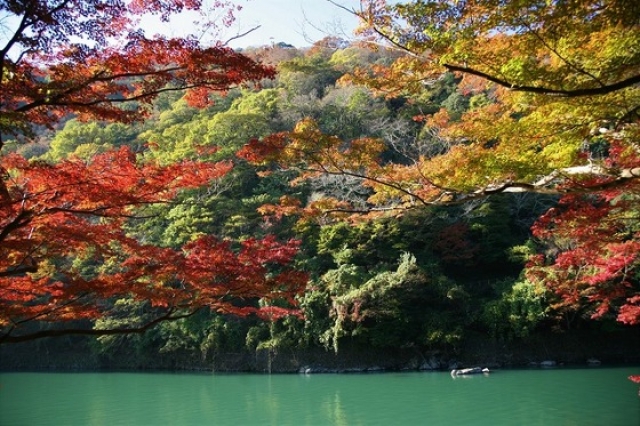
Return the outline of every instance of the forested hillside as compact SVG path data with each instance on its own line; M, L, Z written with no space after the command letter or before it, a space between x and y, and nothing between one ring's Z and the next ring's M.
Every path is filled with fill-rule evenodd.
M125 228L130 236L165 247L177 248L203 235L213 236L234 246L251 239L272 236L282 241L293 239L301 241L295 267L310 274L310 281L298 299L301 314L265 321L255 317L242 318L204 310L188 318L160 324L143 335L99 336L93 349L106 358L129 352L194 354L208 360L218 353L319 347L338 352L345 341L351 347L387 349L406 348L455 353L469 335L482 335L493 341L522 339L541 330L594 327L588 309L557 309L558 298L540 282L531 281L521 272L530 255L552 249L531 235L531 227L542 214L558 204L559 196L533 193L507 193L450 205L420 206L384 211L367 200L373 192L360 177L346 174L319 174L301 182L302 170L253 164L235 155L251 141L303 125L339 140L347 149L350 141L367 137L387 166L412 164L420 156L435 156L449 149L448 141L434 132L434 120L443 115L454 121L478 107L492 102L491 91L465 92L457 76L446 72L417 97L397 96L381 97L347 79L356 68L391 63L397 56L391 51L371 51L355 45L338 49L325 47L326 40L307 50L272 46L244 52L277 66L277 77L252 88L231 90L226 96L213 96L211 106L201 109L189 106L180 91L164 94L154 103L152 115L142 123L130 125L70 119L52 133L42 132L38 145L5 144L32 161L60 162L75 159L88 161L95 155L124 147L166 165L185 160L207 160L233 163L232 171L205 187L181 192L174 202L141 207ZM93 324L98 329L137 323L145 310L143 302L120 298L112 300L114 310ZM308 215L298 209L276 208L284 199L303 207L329 196L354 210ZM99 266L90 257L74 259L74 267L89 275Z
M55 270L61 296L69 282L80 288L92 281L105 287L91 300L81 290L50 312L34 304L44 293L16 299L30 309L5 308L0 324L7 342L57 335L55 321L72 321L74 333L96 335L36 342L51 353L75 343L102 365L153 368L155 357L170 357L173 366L206 368L221 357L260 354L294 358L305 351L335 353L416 353L423 360L434 354L471 359L469 348L506 348L492 358L504 363L514 347L531 348L578 334L584 339L594 338L571 361L590 351L597 355L602 336L629 336L638 321L638 211L635 181L637 168L638 88L630 84L618 102L619 112L593 98L581 103L572 97L587 72L579 73L574 89L551 78L565 68L553 62L550 70L528 68L515 57L499 73L516 91L473 63L484 54L496 59L516 45L514 40L495 39L495 46L472 50L467 39L457 41L468 49L465 57L430 47L429 55L443 57L439 67L426 68L421 37L408 30L423 24L414 18L427 12L411 8L369 10L369 26L389 43L376 47L329 37L304 50L283 43L237 52L260 65L241 87L230 82L223 92L195 95L180 88L160 91L147 108L144 120L110 120L69 111L50 129L40 125L26 144L18 134L2 138L3 167L21 189L40 179L41 191L54 169L105 184L80 190L101 192L107 205L90 199L54 208L42 201L42 210L93 215L86 225L101 226L111 237L89 244L70 231L48 249L48 260L31 268L28 262L7 265L0 278L40 280ZM105 185L118 179L104 170L123 159L141 165L135 202L114 206L133 189ZM550 93L566 90L567 98L541 98L517 79L543 81L548 72ZM610 351L613 361L637 360L630 353ZM29 170L33 178L20 181L13 169ZM573 178L584 164L593 165L587 176ZM518 353L516 364L543 352ZM46 225L57 230L68 222L57 219ZM122 208L115 217L94 212ZM402 31L391 23L390 16L408 27ZM11 332L25 321L27 334ZM21 353L20 343L2 351ZM5 226L7 236L22 218ZM117 215L118 232L108 227ZM148 285L152 278L164 280L162 285ZM12 288L6 302L23 288ZM52 189L46 203L60 195ZM7 244L6 253L20 250ZM78 244L72 253L64 245ZM531 39L517 46L523 51ZM136 333L110 332L130 329Z

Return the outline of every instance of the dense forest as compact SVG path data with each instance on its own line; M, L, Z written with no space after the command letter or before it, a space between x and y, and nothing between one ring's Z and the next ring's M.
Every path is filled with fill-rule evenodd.
M585 363L588 355L616 362L637 361L639 228L636 177L638 124L638 83L621 88L615 106L603 107L599 92L588 98L536 98L535 90L510 91L473 63L481 53L498 61L514 40L494 39L495 49L482 45L465 53L466 70L447 64L461 60L449 51L436 71L416 66L423 40L406 28L400 33L383 17L391 12L407 26L419 26L425 11L399 8L381 11L368 22L389 44L350 42L330 36L303 50L281 43L233 52L260 66L242 87L226 81L224 92L208 93L196 101L186 86L159 91L147 105L144 120L110 120L110 111L87 117L80 111L62 113L58 122L38 124L30 133L3 129L2 152L6 181L24 189L37 179L117 180L124 167L107 176L94 171L97 165L108 169L123 158L155 168L137 173L138 189L81 186L78 191L97 191L108 204L98 206L93 198L54 209L41 201L42 210L92 216L86 226L101 226L107 237L86 244L66 219L46 222L42 232L62 232L59 242L48 242L46 262L1 264L5 286L1 340L21 342L1 347L10 369L22 359L49 365L31 351L68 355L71 348L91 360L90 367L264 369L257 358L280 359L285 370L312 364L340 365L340 356L356 358L364 368L380 362L387 368L426 367L446 367L455 358L511 366L547 358ZM34 282L63 282L55 291L96 281L107 288L88 299L77 288L60 307L45 312L30 296L15 302L28 310L7 307L23 287L10 287L26 276ZM589 72L575 70L571 57L548 71L549 92L579 90ZM502 79L543 80L542 69L515 57L498 74ZM9 238L24 216L4 214L0 239L3 256L20 252L19 243L33 237ZM611 40L609 67L622 69L619 79L638 69L638 52L621 67ZM557 72L575 73L576 88L553 89ZM594 163L608 172L576 178L575 167ZM126 287L150 277L174 277L140 291ZM117 214L118 234L110 228L110 216L93 213L122 207ZM197 305L180 294L182 286L200 297ZM198 280L224 283L230 287L212 290ZM16 179L18 168L32 172L31 179ZM142 198L113 208L127 194ZM628 43L638 45L638 36L626 33ZM143 106L134 99L124 112ZM172 191L170 197L159 196L162 187ZM598 66L582 57L584 67ZM52 189L47 203L60 194ZM60 321L73 331L57 328ZM47 299L59 297L47 289Z

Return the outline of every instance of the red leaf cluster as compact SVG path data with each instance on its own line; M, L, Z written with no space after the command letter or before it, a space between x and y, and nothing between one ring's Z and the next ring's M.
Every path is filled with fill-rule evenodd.
M175 309L194 309L206 307L222 312L245 315L250 313L265 314L256 304L247 304L247 300L282 301L292 307L307 281L306 275L290 268L299 246L297 240L281 243L270 237L260 240L247 240L237 249L230 242L204 237L175 250L146 244L126 235L121 226L126 219L135 215L135 208L142 205L171 201L179 189L201 186L227 172L231 166L227 163L186 162L163 167L153 164L139 164L127 148L119 151L102 154L89 162L70 160L54 165L26 161L15 154L2 158L0 164L6 175L1 187L0 210L0 325L6 332L34 319L44 321L64 321L98 318L109 309L109 299L127 297L150 301L153 306ZM95 268L89 273L73 265L78 258ZM274 311L271 318L283 313Z
M0 53L0 128L4 134L19 137L28 136L33 125L52 126L65 116L73 114L82 119L112 120L129 122L143 118L150 110L149 105L158 94L165 91L188 90L187 98L195 107L208 104L211 91L223 91L241 84L274 77L275 70L219 44L211 46L202 45L197 37L169 38L156 35L150 38L138 27L139 15L156 14L164 20L184 10L197 10L203 7L201 0L139 0L128 2L104 0L89 1L71 0L59 3L32 1L0 6L0 14L17 23L7 28L6 45ZM226 10L228 17L234 8L226 1L216 1L211 7ZM211 26L215 23L209 22L202 25ZM123 108L124 104L135 106Z
M126 148L98 156L88 162L72 159L54 165L28 161L17 155L0 156L0 341L25 338L19 329L32 321L63 321L98 318L107 311L113 298L128 297L150 301L153 306L168 308L165 315L149 323L148 327L182 309L189 313L205 305L219 311L243 314L262 311L245 300L284 300L292 307L293 299L307 281L305 275L290 269L298 245L294 241L279 243L272 239L246 241L239 249L206 236L178 250L157 247L130 237L121 226L144 205L171 202L180 190L202 186L228 172L232 164L189 161L164 166L140 161ZM203 28L212 29L216 23L206 19L201 0L172 0L92 1L71 0L59 2L35 1L0 3L0 16L12 23L4 28L6 43L0 52L0 150L8 137L27 141L40 127L52 128L68 117L126 122L143 119L151 111L150 104L162 92L187 90L186 99L194 106L207 106L210 93L273 77L276 71L218 43L203 45L195 35L181 38L149 37L137 26L141 15L152 14L167 22L174 14L187 10L202 12ZM232 20L235 7L225 0L216 0L209 5L222 11L224 25ZM279 315L274 308L271 317Z
M546 258L538 256L529 263L527 271L529 279L542 281L559 299L558 308L578 309L586 307L590 310L592 318L600 318L613 313L620 322L631 325L640 324L640 284L637 277L640 270L640 233L635 225L638 206L637 196L629 186L587 195L566 195L556 208L550 210L540 218L533 228L533 233L547 248Z

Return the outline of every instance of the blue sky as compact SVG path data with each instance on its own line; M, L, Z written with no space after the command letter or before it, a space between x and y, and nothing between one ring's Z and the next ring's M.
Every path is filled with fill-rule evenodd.
M235 13L236 20L231 28L226 28L218 39L226 41L259 25L259 28L240 38L232 40L228 45L234 48L269 45L273 43L284 42L299 47L309 46L314 41L321 39L327 35L339 35L341 29L345 34L345 38L351 35L358 23L357 18L346 11L326 0L232 0L235 4L242 6L242 10ZM171 24L161 23L153 18L144 18L142 25L149 35L158 32L168 35L177 36L194 31L193 16L185 16L171 20ZM333 2L348 9L359 9L361 0L336 0Z
M299 47L305 47L328 35L341 35L340 31L344 32L345 38L350 37L358 22L356 17L326 0L230 0L236 4L242 6L242 10L236 13L236 21L231 28L227 28L215 39L226 41L259 25L261 27L244 36L230 41L229 46L234 48L269 45L273 43L284 42ZM185 16L173 19L170 23L161 23L157 18L146 16L140 23L150 37L155 33L162 33L169 36L181 36L197 32L197 28L193 24L194 16ZM334 0L334 2L348 9L359 9L361 0ZM0 25L0 46L4 45L10 32L4 33ZM10 15L5 21L0 15L0 23L6 25L10 30L12 23ZM205 4L212 1L202 0Z
M243 9L237 15L236 29L247 30L257 25L262 25L259 29L246 36L232 43L232 47L244 47L254 45L261 45L280 42L286 42L299 48L311 44L305 38L310 38L315 41L324 37L323 31L334 32L335 28L341 25L349 36L357 24L357 19L345 11L325 0L236 0L237 5L242 5ZM334 2L350 9L358 9L360 5L360 0L337 0Z

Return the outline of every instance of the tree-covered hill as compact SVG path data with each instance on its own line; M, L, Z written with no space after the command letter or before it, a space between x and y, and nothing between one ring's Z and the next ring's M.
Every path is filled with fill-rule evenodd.
M321 133L334 136L346 143L364 137L381 140L386 164L410 164L417 156L436 155L448 149L447 142L436 136L428 124L414 118L445 111L453 120L490 98L483 94L464 94L453 74L446 74L418 97L397 96L384 98L363 87L344 81L355 68L389 63L397 57L394 52L372 52L356 46L331 50L320 46L307 50L272 47L259 54L287 58L277 63L278 77L257 87L231 91L228 95L212 97L212 105L204 109L191 108L179 92L164 95L155 102L152 116L139 125L124 125L71 119L46 138L48 150L38 156L42 161L57 162L72 158L89 159L95 154L124 146L164 164L194 159L232 162L233 170L205 187L182 192L175 202L140 208L137 219L130 219L126 229L130 236L174 249L202 235L211 235L236 245L246 240L272 234L283 240L296 237L302 243L296 267L310 273L310 282L299 300L302 316L267 321L203 312L188 318L160 325L141 336L100 336L93 347L104 359L122 355L122 349L153 353L200 354L204 360L229 351L249 352L262 349L276 352L296 348L322 348L340 353L341 346L380 349L415 348L421 351L443 351L455 355L469 336L483 335L492 342L526 338L540 331L601 326L590 323L587 311L555 310L555 296L541 284L527 280L522 272L527 256L547 248L531 236L530 228L539 216L558 203L557 196L534 194L504 194L459 204L427 207L360 220L346 214L307 217L304 213L269 210L285 197L306 204L328 195L363 209L376 210L367 199L373 193L360 177L340 175L317 175L302 184L292 184L303 175L301 171L252 164L234 155L251 140L293 129L300 120L313 120ZM112 315L97 320L94 327L115 327L137 322L144 313L144 303L117 298ZM76 267L89 271L97 267L91 258L75 260ZM22 145L17 151L29 156L29 145Z
M470 351L503 347L492 359L507 363L514 348L530 348L519 352L513 363L540 356L539 342L570 342L576 336L598 342L605 336L626 336L638 321L638 278L637 133L638 125L637 84L600 94L590 84L598 64L559 51L562 42L578 44L579 34L610 33L609 24L565 34L537 32L529 20L517 31L471 44L463 28L432 25L420 20L431 2L367 9L369 31L387 44L370 45L325 39L304 50L281 43L242 51L243 61L257 61L247 84L196 96L169 80L148 104L111 107L125 114L144 106L144 119L112 121L67 110L50 130L38 126L27 144L21 132L2 141L3 168L11 179L24 169L46 181L48 170L61 170L79 180L117 180L117 176L95 173L94 166L114 164L123 156L140 170L135 182L114 192L113 201L135 192L136 197L114 217L100 213L115 208L88 200L52 208L42 200L42 210L75 214L48 226L54 229L79 214L92 216L86 223L113 236L88 243L70 231L63 236L78 246L72 252L46 241L32 251L47 261L7 266L0 276L36 280L54 277L61 295L71 286L113 285L123 277L140 287L101 292L90 311L91 298L84 301L77 317L59 313L86 295L82 291L50 311L9 309L0 324L6 337L24 320L29 336L56 328L56 320L71 320L76 334L96 334L85 340L72 340L102 365L138 367L196 366L203 368L231 355L295 358L305 353L324 354L331 360L370 352L412 358L442 354L448 358L474 359ZM622 58L611 45L607 72L626 80L638 67L636 57ZM632 355L612 355L598 345L582 347L580 356L590 351L618 361L638 360ZM529 68L504 52L528 52L537 49ZM513 22L468 24L479 34ZM48 340L36 343L61 352L70 341ZM11 180L16 194L32 181ZM420 25L439 33L423 40ZM560 344L555 355L574 361ZM494 61L508 61L498 71L482 55ZM532 90L526 78L553 93ZM145 334L111 332L143 327ZM56 189L47 190L47 202L59 196ZM249 360L227 368L251 368ZM628 34L627 42L635 46L638 35ZM432 16L447 21L450 10ZM0 238L10 242L10 224ZM564 71L570 78L561 84L557 77ZM5 354L22 353L4 344ZM38 293L39 302L56 295ZM550 11L545 19L563 21ZM9 244L6 253L22 253ZM37 299L23 297L26 307ZM631 348L639 343L623 337ZM536 38L548 41L535 48Z

